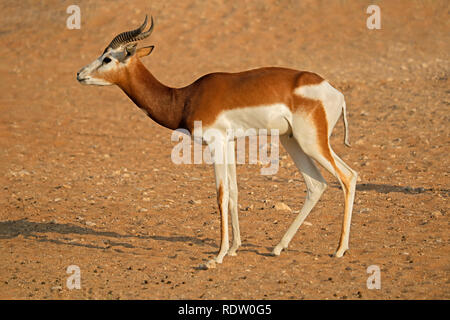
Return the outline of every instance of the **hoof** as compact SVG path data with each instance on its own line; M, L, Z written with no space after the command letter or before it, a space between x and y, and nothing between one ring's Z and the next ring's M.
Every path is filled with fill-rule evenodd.
M200 264L198 269L205 270L216 268L216 262L215 260L211 260L204 264Z
M333 256L338 258L343 257L346 252L349 249L338 249L333 255Z
M279 256L281 252L283 249L283 248L277 245L273 250L271 253L272 256Z

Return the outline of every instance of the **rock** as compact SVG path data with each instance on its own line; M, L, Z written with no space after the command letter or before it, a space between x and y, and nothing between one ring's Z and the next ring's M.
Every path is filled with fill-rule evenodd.
M26 171L28 170L12 171L10 169L9 176L18 177L24 177L26 175L30 175L30 172Z
M304 220L303 225L309 226L312 226L312 223L305 221Z
M284 211L282 210L292 212L292 210L289 206L284 203L280 202L276 203L273 207L275 210Z
M440 211L435 211L431 213L431 217L433 218L437 218L443 215L442 214Z
M121 171L120 170L116 170L112 172L112 176L116 176L120 175Z
M201 204L201 200L194 200L192 199L188 201L190 204Z
M88 226L92 226L90 227L95 226L96 226L96 223L90 221L86 221L85 224Z

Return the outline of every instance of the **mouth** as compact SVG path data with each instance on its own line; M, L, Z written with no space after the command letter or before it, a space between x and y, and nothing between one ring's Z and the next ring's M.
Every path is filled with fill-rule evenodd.
M86 84L86 82L90 79L88 78L80 78L78 75L77 78L78 82L82 84Z
M97 79L90 76L89 75L85 76L77 75L77 80L80 84L85 85L90 85L103 86L112 85L112 83L107 82L101 79Z

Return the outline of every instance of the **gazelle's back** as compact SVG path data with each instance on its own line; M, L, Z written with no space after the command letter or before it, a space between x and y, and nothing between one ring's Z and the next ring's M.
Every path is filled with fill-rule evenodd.
M244 111L248 117L259 118L262 113L270 112L271 106L280 111L280 116L293 112L299 107L298 102L294 101L294 93L296 89L302 86L319 84L325 80L317 74L285 68L269 67L234 73L211 73L200 78L184 90L190 91L189 103L186 107L185 113L187 113L186 124L189 129L193 127L193 121L201 119L203 126L212 126L222 113L227 112L233 115L234 111ZM249 119L242 119L243 125L246 123L252 127L257 128L261 126L256 118L254 123L249 123ZM269 116L273 116L277 111L273 111Z

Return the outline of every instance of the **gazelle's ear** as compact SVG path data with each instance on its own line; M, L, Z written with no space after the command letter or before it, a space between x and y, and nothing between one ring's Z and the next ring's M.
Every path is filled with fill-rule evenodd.
M149 46L147 47L143 47L136 50L136 54L139 58L147 56L153 51L154 47L155 46Z

